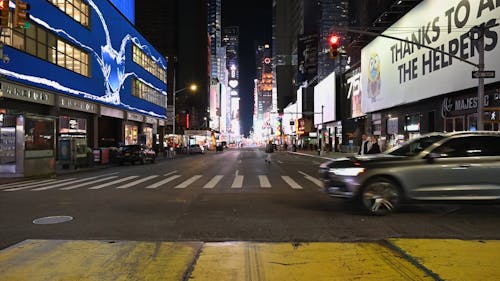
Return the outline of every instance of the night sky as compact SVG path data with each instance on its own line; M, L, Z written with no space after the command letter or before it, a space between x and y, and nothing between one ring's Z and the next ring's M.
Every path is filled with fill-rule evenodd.
M248 132L252 129L253 107L254 101L253 92L256 67L255 60L255 52L254 45L256 41L269 43L271 46L272 28L272 0L258 0L248 1L222 0L222 26L239 26L240 30L240 68L239 93L241 100L240 105L241 133L248 137Z

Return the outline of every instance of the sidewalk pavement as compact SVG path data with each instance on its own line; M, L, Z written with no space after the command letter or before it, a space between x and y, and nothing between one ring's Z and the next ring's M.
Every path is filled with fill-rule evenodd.
M330 151L323 151L321 152L317 150L298 150L295 152L288 150L287 152L294 154L313 157L320 158L327 160L346 157L353 156L357 154L355 153L349 153Z

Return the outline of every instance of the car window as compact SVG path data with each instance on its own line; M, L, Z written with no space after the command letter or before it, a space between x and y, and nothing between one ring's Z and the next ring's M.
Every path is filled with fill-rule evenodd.
M434 135L432 136L425 136L420 138L414 139L406 143L401 146L387 152L388 154L396 156L414 156L427 148L434 143L444 138L444 136L440 135Z
M500 137L492 136L469 136L467 137L455 138L448 141L444 143L440 146L433 150L432 153L436 153L440 155L440 157L457 157L480 156L500 156L500 148L498 147L500 143Z

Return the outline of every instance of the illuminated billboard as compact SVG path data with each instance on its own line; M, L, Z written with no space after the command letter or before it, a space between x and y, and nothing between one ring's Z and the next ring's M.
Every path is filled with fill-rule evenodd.
M314 87L314 124L316 125L337 120L336 119L335 104L336 103L335 92L336 82L335 73L333 72Z
M379 110L477 86L479 81L472 78L471 72L478 69L474 66L436 51L427 49L410 43L380 37L375 39L361 51L362 81L362 111L366 113ZM478 64L478 50L471 38L469 32L473 26L484 24L492 25L498 24L484 32L485 42L485 70L500 70L500 48L498 42L500 11L500 6L491 1L453 0L443 1L425 0L385 31L383 34L404 39L447 52L473 63ZM500 81L500 74L496 78L486 79L485 84Z
M6 79L27 85L107 105L111 105L122 109L160 118L165 118L166 78L161 75L151 73L149 69L157 69L161 73L166 71L166 60L139 33L108 1L87 0L90 13L90 23L88 28L84 26L56 6L47 1L30 1L30 16L31 26L26 32L36 30L38 34L48 34L53 38L57 38L57 49L64 45L68 48L80 50L73 55L89 57L88 73L82 74L67 69L59 64L59 54L49 52L48 58L42 58L36 55L28 55L29 51L22 51L7 45L3 49L4 55L9 55L10 63L1 65L0 72ZM149 65L145 68L134 61L133 54ZM132 95L134 87L142 89L141 95ZM55 58L56 62L51 62L51 58Z

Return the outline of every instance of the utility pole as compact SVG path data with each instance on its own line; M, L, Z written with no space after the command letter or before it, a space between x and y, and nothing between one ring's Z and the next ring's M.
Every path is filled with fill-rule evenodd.
M484 72L484 34L485 28L484 23L483 25L474 27L471 31L472 40L477 40L478 44L477 43L479 59L478 68L478 72L480 75L478 79L478 106L477 113L478 111L477 124L477 130L480 131L484 130L484 119L483 121L484 113L484 77L480 74ZM473 37L477 36L477 38Z

